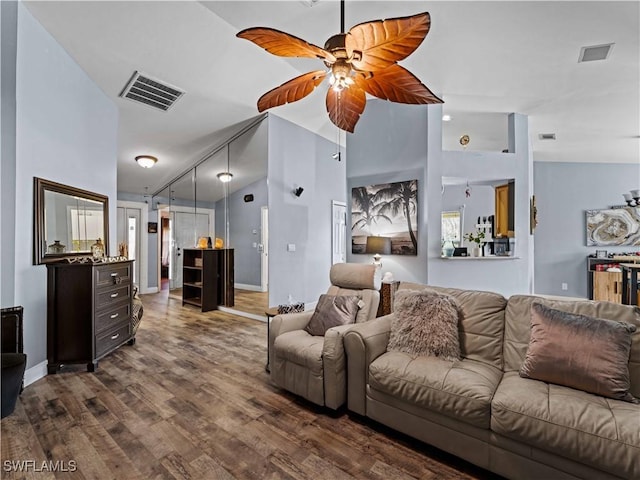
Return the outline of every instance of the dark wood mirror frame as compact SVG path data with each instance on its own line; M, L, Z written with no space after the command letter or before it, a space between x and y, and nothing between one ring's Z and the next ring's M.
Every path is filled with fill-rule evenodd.
M107 196L46 180L38 177L34 177L34 254L33 261L34 265L50 263L55 262L68 257L90 256L90 252L69 252L52 254L47 252L45 233L45 191L49 191L102 203L103 208L103 225L104 235L102 239L104 246L105 256L109 251L109 213L108 206L109 200Z

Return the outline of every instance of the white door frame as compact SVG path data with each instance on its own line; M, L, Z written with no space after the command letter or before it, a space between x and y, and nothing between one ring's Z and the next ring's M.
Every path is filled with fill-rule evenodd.
M268 219L268 206L262 206L261 209L261 239L260 239L262 247L261 258L261 292L268 292L268 260L269 242Z
M143 202L122 201L118 199L116 207L140 209L141 213L140 238L140 250L137 261L139 262L140 271L139 288L141 294L151 293L155 293L159 290L157 287L149 288L148 281L148 232L147 228L149 215L148 214L148 204Z
M338 263L342 262L336 262L334 257L336 250L336 244L339 240L338 239L340 236L343 244L342 246L344 254L343 262L346 262L347 253L346 226L346 203L340 201L332 200L331 219L332 230L331 249L331 264ZM344 231L341 236L338 231L337 233L335 228L336 224L334 220L335 218L335 210L337 206L344 210L345 215L344 222Z

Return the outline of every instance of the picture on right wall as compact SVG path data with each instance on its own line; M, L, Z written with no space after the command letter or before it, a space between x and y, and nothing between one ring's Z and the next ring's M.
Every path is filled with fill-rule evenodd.
M622 208L595 210L586 210L586 226L587 246L599 246L632 245L636 246L640 245L640 207L626 207Z

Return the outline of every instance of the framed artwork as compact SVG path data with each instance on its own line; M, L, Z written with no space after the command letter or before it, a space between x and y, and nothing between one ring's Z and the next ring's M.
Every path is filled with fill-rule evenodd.
M631 245L636 246L640 245L640 207L627 207L616 209L586 210L586 228L587 246Z
M418 249L417 236L418 200L418 181L416 179L407 181L366 186L352 188L351 220L352 242L352 254L366 253L367 237L374 236L390 238L391 246L391 254L402 255L417 255Z

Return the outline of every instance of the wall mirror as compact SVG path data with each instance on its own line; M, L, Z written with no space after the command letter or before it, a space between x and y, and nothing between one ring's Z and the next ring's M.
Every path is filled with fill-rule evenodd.
M109 228L108 197L103 195L35 177L34 186L34 265L49 263L67 257L87 255L91 254L91 246L100 238L104 245L104 252L108 253Z

